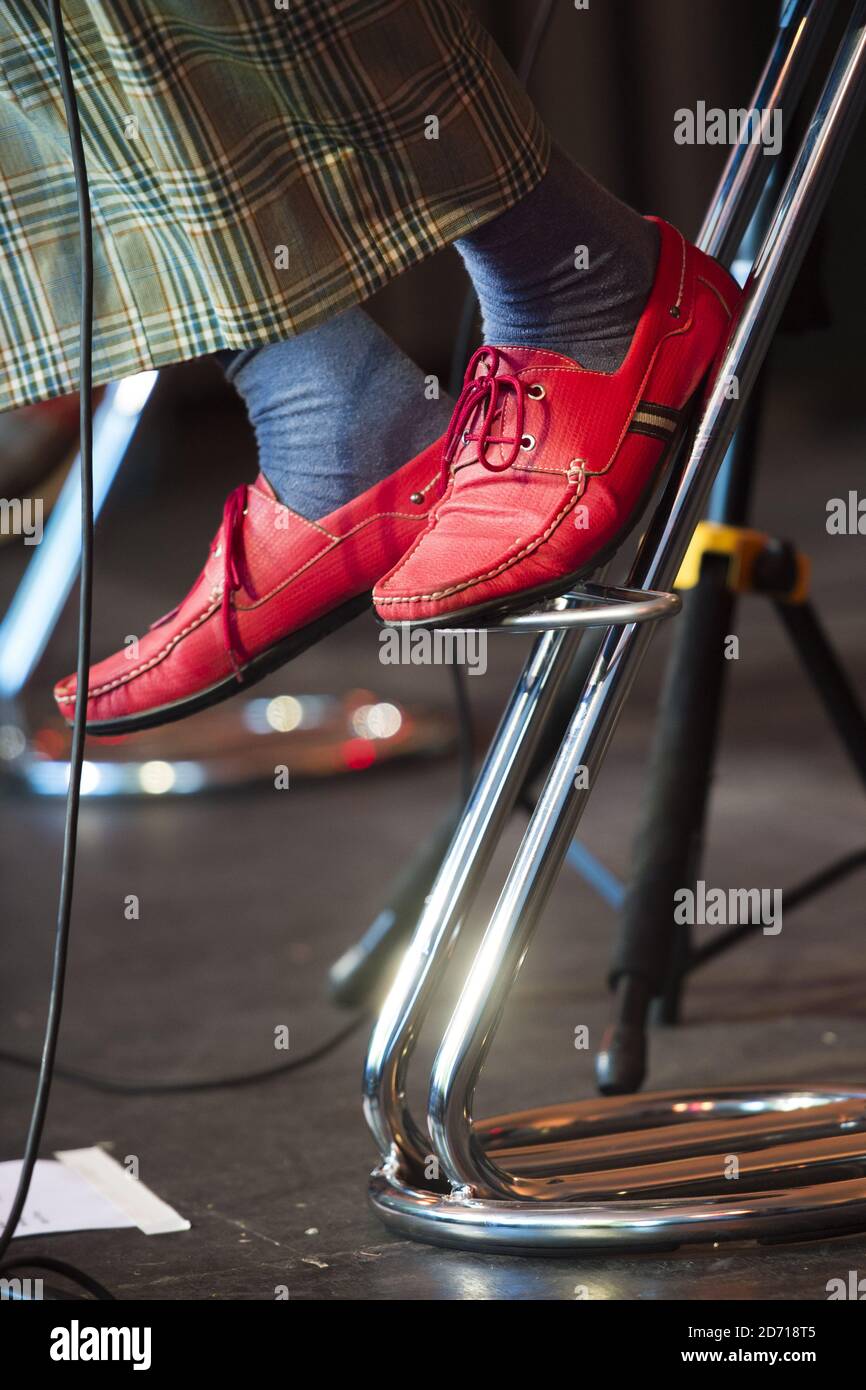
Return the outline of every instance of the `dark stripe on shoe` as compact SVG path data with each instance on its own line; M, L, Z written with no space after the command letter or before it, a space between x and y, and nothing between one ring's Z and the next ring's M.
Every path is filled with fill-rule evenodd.
M672 438L678 428L681 418L681 413L671 408L643 399L638 405L629 426L629 431L666 441Z
M637 411L649 412L662 417L675 423L679 423L682 418L683 412L672 407L654 402L648 399L641 399L638 404Z

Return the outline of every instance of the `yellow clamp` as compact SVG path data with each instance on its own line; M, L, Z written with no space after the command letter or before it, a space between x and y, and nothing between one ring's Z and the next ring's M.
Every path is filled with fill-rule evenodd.
M754 589L754 573L756 561L770 543L770 537L766 533L709 521L701 521L696 528L674 585L678 589L687 589L697 586L704 555L708 553L724 555L729 559L727 579L728 587L735 592L748 592ZM811 567L808 557L798 552L796 556L796 579L792 588L783 595L773 595L789 603L803 603L808 595Z

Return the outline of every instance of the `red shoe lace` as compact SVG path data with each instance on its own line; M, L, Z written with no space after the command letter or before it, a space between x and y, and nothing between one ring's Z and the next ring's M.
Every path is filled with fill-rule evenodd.
M223 566L223 580L221 610L221 619L224 644L237 674L241 679L240 664L244 654L236 641L232 619L234 594L242 587L243 581L241 573L243 520L247 505L247 485L243 484L233 490L227 498L224 506L222 528Z
M236 641L232 626L233 596L242 586L241 563L242 550L241 537L247 502L247 485L241 485L230 493L224 505L222 525L217 535L223 537L211 550L211 555L223 555L223 578L221 608L221 619L224 644L239 680L242 680L241 663L246 654ZM152 630L168 622L177 615L182 605L178 605L149 626Z
M491 472L506 471L513 463L521 447L525 408L525 386L516 375L505 373L496 375L501 356L495 347L483 346L472 355L466 370L463 387L457 401L447 433L443 453L443 477L446 482L457 449L471 442L479 442L478 459ZM507 388L514 392L516 408L516 432L514 436L492 435L491 430L505 403L504 394ZM510 452L502 463L491 463L484 454L489 444L510 445ZM483 409L478 432L472 432L469 427L473 417L478 409ZM487 374L475 376L477 367L485 358L488 363Z

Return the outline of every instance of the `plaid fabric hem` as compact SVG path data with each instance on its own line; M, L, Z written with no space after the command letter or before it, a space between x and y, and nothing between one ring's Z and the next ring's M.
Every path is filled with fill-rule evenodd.
M96 254L95 379L99 383L224 348L241 348L292 336L367 298L401 271L506 209L532 189L546 169L550 146L542 122L494 44L458 0L209 0L65 0L64 9L91 184ZM79 254L74 186L44 0L6 0L0 12L0 410L70 391L77 382Z

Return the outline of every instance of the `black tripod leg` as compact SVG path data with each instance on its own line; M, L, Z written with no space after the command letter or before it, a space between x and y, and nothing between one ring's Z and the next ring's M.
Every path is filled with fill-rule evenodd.
M342 1007L353 1008L377 1004L389 983L398 950L413 929L446 852L463 809L461 803L454 807L389 886L385 904L359 940L334 962L329 971L328 985L331 998Z
M384 905L358 942L347 950L330 968L328 979L330 996L344 1008L369 1004L383 991L402 950L413 932L425 900L431 889L460 817L463 805L457 805L446 817L386 890ZM524 786L521 802L526 807L530 787L541 774L555 753L574 711L599 646L602 633L588 631L579 645L572 667L563 682L541 735Z
M690 951L688 928L673 923L674 892L692 882L699 862L707 798L716 743L726 668L724 642L732 626L736 598L727 586L727 561L724 556L706 556L698 585L686 595L667 672L642 803L631 876L620 921L610 980L615 996L612 1019L595 1064L599 1089L606 1094L628 1093L641 1086L646 1068L646 1023L651 1000L661 998L661 1020L672 1023L677 1017L680 982Z
M675 890L692 885L698 869L727 668L724 643L734 624L736 597L727 586L728 558L709 554L704 559L698 584L684 595L683 612L678 621L666 675L641 808L632 873L619 926L610 977L614 998L611 1020L596 1060L597 1084L604 1094L630 1093L641 1085L646 1071L646 1023L652 999L659 999L659 1020L670 1023L677 1020L681 987L691 948L688 929L673 922ZM761 383L759 379L732 448L713 520L740 526L746 519L759 422Z
M792 603L776 602L776 610L793 643L798 654L824 705L828 715L861 779L866 783L866 717L848 677L827 637L811 603Z

